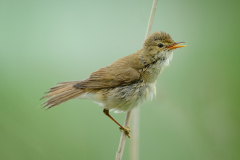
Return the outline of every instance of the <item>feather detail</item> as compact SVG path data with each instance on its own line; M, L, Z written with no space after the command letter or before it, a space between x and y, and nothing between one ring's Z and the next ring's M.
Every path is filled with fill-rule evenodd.
M48 107L46 108L49 109L55 106L67 101L75 98L79 96L85 92L85 90L83 89L78 89L73 86L80 81L73 81L71 82L64 82L58 83L58 86L53 87L49 89L48 94L41 98L42 99L46 98L50 98L42 104L43 106L42 108Z

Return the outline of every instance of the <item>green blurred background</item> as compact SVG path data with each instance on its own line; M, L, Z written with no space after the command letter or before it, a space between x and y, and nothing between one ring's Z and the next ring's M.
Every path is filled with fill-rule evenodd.
M85 79L92 72L111 63L117 59L135 52L142 47L152 4L150 0L118 1L111 1L103 0L99 1L61 0L0 0L0 73L1 77L0 90L0 160L50 160L54 159L63 160L92 159L113 160L119 144L120 134L118 127L103 114L99 106L88 100L72 100L45 112L38 107L43 102L38 100L48 88L53 86L58 82ZM240 1L216 1L168 0L163 1L159 0L153 25L152 31L164 31L170 34L175 41L186 41L188 46L175 51L170 67L166 68L158 80L157 87L157 97L151 102L145 103L140 109L140 160L235 160L240 159L240 95L240 76L239 72L240 66L239 60L240 26ZM123 159L129 159L130 153L130 142L128 138L125 149ZM126 114L112 114L122 124Z

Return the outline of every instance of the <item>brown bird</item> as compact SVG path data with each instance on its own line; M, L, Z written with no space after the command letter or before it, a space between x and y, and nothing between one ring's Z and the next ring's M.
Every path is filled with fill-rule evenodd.
M60 82L57 86L50 88L46 95L41 98L51 98L44 102L42 108L46 107L49 109L55 106L72 99L91 99L96 103L103 107L103 112L120 126L118 127L125 132L129 137L130 128L124 127L115 120L109 113L109 111L122 112L126 112L141 105L144 101L152 99L156 93L156 88L155 86L158 76L169 63L172 58L174 49L184 47L187 45L178 45L185 42L174 42L170 36L170 35L164 32L153 32L145 41L142 48L133 54L126 56L117 60L111 64L92 73L88 78L84 80L64 82Z

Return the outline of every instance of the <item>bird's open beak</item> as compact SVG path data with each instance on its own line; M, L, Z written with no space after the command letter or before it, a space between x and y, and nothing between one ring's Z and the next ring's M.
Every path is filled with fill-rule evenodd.
M172 49L180 48L185 47L187 46L185 45L180 45L178 44L185 43L187 42L177 42L172 45L165 48Z

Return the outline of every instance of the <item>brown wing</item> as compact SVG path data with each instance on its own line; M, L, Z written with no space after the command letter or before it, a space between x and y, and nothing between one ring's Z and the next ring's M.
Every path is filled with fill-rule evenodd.
M116 67L107 66L107 67L102 68L97 71L92 73L89 78L74 85L74 87L79 88L90 88L94 89L109 88L118 86L123 85L127 85L132 83L136 81L140 78L140 74L136 69L129 67L120 68Z

